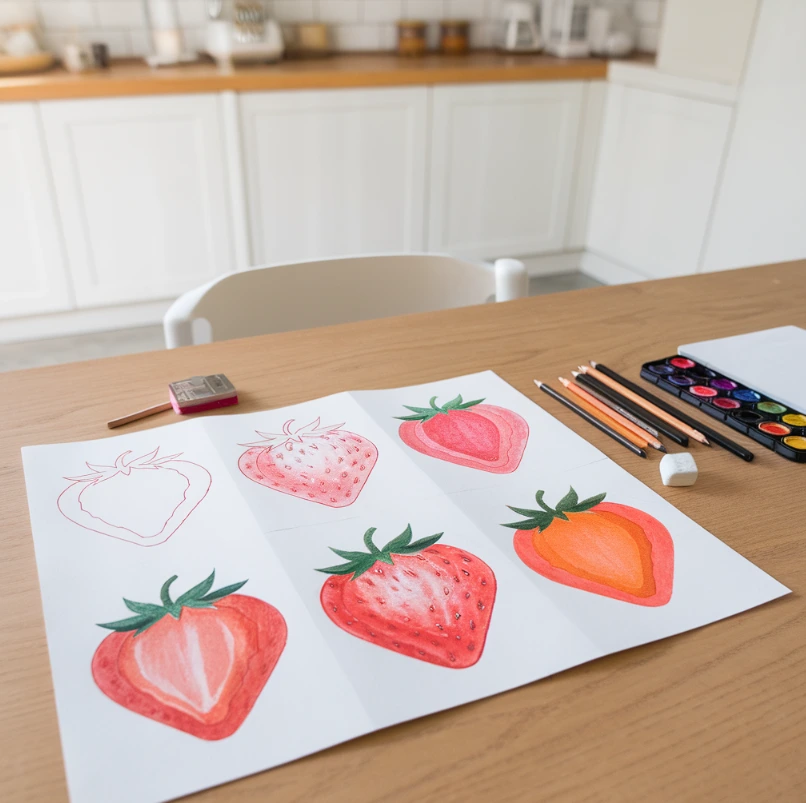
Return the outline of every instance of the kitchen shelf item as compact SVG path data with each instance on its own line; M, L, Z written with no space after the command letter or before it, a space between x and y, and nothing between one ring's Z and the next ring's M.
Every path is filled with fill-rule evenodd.
M469 49L469 45L470 23L465 20L455 20L449 19L440 21L440 48L442 53L448 55L462 55L467 53Z
M149 51L145 60L152 67L165 66L198 61L197 55L187 50L179 22L177 0L142 0L143 14L146 36L149 46Z
M426 22L419 20L401 20L397 22L397 30L398 38L397 51L399 55L415 57L423 56L426 52L427 48L427 44L426 31L427 27Z
M504 51L515 53L534 53L540 51L542 47L542 41L539 29L536 21L535 8L528 0L519 0L508 3L504 8L504 18L499 46Z
M27 73L47 70L53 65L55 58L53 54L49 52L39 52L30 55L20 56L0 55L0 74L4 74Z
M593 0L542 0L541 23L546 52L564 58L574 58L585 57L590 54L589 35L589 23Z

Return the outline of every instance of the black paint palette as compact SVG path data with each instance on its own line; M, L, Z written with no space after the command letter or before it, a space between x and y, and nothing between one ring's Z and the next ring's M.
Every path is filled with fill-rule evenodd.
M798 462L806 462L806 415L737 382L686 357L676 355L646 363L641 368L641 377L682 399L786 458Z

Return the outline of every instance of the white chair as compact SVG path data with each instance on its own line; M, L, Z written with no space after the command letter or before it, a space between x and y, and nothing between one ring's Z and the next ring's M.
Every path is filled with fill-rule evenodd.
M260 267L222 277L182 295L164 315L164 331L167 348L412 313L438 310L484 303L493 296L497 302L511 300L527 295L528 279L523 263L512 259L500 259L494 264L466 261L443 255L414 254L410 255L362 256Z

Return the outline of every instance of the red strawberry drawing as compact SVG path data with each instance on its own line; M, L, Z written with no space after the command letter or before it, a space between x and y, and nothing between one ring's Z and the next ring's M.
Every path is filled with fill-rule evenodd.
M323 610L337 626L354 636L403 655L441 666L457 669L473 666L482 656L496 593L496 578L491 568L476 556L456 547L436 543L444 535L440 533L412 542L412 528L408 525L404 532L379 549L373 542L374 528L368 529L363 538L368 552L353 552L330 548L348 563L317 570L334 576L325 581L320 596Z
M293 418L285 423L281 434L257 432L263 440L241 445L250 447L239 459L239 468L245 476L269 488L334 508L346 507L356 500L378 459L378 448L367 439L342 428L343 424L321 426L318 418L309 424L292 431Z
M455 464L499 474L515 472L520 462L529 436L528 425L522 417L507 409L483 403L484 398L465 402L460 395L442 406L436 404L436 397L432 397L428 408L405 406L414 415L397 417L402 421L399 430L401 440L416 451Z
M246 581L212 591L215 575L214 570L206 579L174 600L170 597L170 586L178 578L174 575L164 583L160 592L161 605L123 600L134 616L98 626L115 631L102 641L92 658L92 675L98 688L110 699L133 712L205 740L219 740L232 735L243 723L269 679L286 645L287 629L285 620L277 609L262 600L236 593Z
M163 543L176 531L205 497L211 485L211 476L204 467L186 460L180 460L181 454L159 456L158 448L146 455L130 458L130 450L119 455L112 465L86 464L92 473L66 478L72 483L58 497L57 506L65 517L85 529L144 546L151 546Z

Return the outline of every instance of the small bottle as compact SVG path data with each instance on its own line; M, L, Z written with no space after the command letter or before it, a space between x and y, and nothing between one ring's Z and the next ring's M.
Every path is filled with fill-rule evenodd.
M399 55L419 57L424 55L427 49L426 30L426 22L419 20L401 20L397 22L398 42L397 51Z

